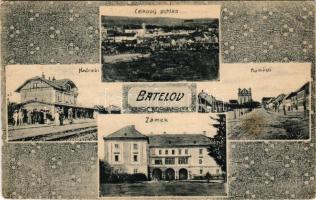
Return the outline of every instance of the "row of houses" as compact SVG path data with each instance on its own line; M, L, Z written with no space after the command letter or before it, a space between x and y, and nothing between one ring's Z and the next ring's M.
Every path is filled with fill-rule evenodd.
M263 107L266 109L276 111L284 110L287 111L305 111L309 110L309 105L310 83L308 82L295 91L285 94L282 93L275 97L263 97L261 102Z
M210 95L202 90L198 95L198 112L205 113L213 112L214 113L222 112L226 112L230 110L230 107L228 102L220 101L222 100L217 100L214 96Z
M244 89L239 88L238 91L237 95L237 99L233 99L226 102L219 100L218 100L213 96L208 94L202 90L198 95L198 112L206 112L204 113L213 112L226 112L231 111L235 109L239 109L243 108L251 110L254 108L260 107L260 103L253 100L252 97L252 92L250 87L249 89L243 88Z

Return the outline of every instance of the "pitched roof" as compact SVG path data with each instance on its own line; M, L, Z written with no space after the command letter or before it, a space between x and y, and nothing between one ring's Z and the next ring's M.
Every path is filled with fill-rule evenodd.
M309 82L306 83L297 90L296 93L301 92L299 91L306 90L308 93L309 91Z
M283 100L286 95L285 94L282 94L278 95L275 99L275 101L280 102Z
M33 77L29 79L28 79L20 86L14 91L19 92L20 92L20 91L24 86L25 85L30 81L36 80L40 80L53 87L56 89L62 90L66 90L65 89L64 87L66 83L70 83L73 87L77 87L76 86L70 79L64 79L56 80L52 81L54 80L49 80L39 76L34 76L36 77Z
M266 101L266 102L273 98L274 97L262 97L262 101Z
M117 140L132 139L143 139L147 140L148 138L148 137L144 135L137 130L136 131L135 125L128 125L116 131L109 135L104 137L104 140L119 139Z
M232 104L238 104L238 101L236 100L229 100L229 103Z
M292 92L288 94L283 98L285 99L289 99L295 95L295 92Z
M198 146L209 145L211 140L207 137L201 134L162 134L160 135L152 135L148 136L149 138L149 147L170 147L189 146Z

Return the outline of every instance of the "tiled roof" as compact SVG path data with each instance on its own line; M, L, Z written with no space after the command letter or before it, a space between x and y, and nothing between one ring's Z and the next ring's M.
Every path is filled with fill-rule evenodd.
M33 77L25 81L21 86L16 89L16 92L20 92L20 91L24 86L26 84L30 81L35 80L40 80L55 88L55 89L64 90L66 89L64 87L66 83L70 82L73 86L73 87L77 87L76 86L70 79L64 79L56 80L52 81L54 80L49 80L39 76L34 76L36 77Z
M189 146L198 146L209 145L211 140L207 137L201 134L162 134L160 135L152 135L148 136L149 138L149 147L170 147Z
M134 125L130 125L122 128L109 135L104 137L105 140L116 139L146 139L147 141L148 137L144 135L137 130L136 129Z
M210 145L210 139L204 135L200 134L170 134L148 135L149 136L144 135L137 130L134 125L130 125L122 128L109 135L104 137L104 140L117 140L136 139L140 139L149 140L149 147L170 147L191 146L206 146Z

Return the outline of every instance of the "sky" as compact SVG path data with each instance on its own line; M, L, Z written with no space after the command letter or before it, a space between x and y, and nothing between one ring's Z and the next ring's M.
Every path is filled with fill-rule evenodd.
M211 113L171 113L167 114L164 113L160 114L128 114L120 115L110 114L104 115L98 115L98 135L99 153L100 158L104 158L104 142L102 138L128 125L135 125L135 128L143 134L145 135L156 134L162 134L165 132L171 134L181 134L185 133L192 134L201 134L206 130L206 136L213 137L216 133L217 129L212 126L211 125L217 122L213 120L210 117L216 118L216 114ZM146 117L162 119L167 119L169 122L160 122L146 123Z
M197 91L199 92L202 90L214 96L219 100L227 101L231 99L237 99L238 88L251 88L253 99L260 102L262 97L274 97L282 93L289 93L298 89L307 82L311 80L311 63L248 63L246 64L221 64L220 69L220 81L214 82L201 82L197 84ZM265 73L252 73L250 68L263 68L271 68L271 72Z
M46 78L55 76L56 79L61 79L68 78L74 82L78 89L78 105L89 106L100 105L104 105L105 101L105 88L104 83L101 83L101 74L100 65L96 64L91 64L87 65L12 65L6 67L6 87L7 95L9 94L10 101L15 102L20 102L20 93L13 92L28 79L37 76L41 76L43 72ZM79 73L79 68L87 68L94 69L99 69L99 72L95 73L92 72L88 73ZM94 91L92 94L92 88Z
M100 14L103 15L109 16L113 16L140 17L171 17L183 19L187 19L208 18L219 18L220 14L220 5L148 5L134 6L130 5L128 6L104 6L100 7ZM156 15L150 14L135 14L135 9L157 10L157 14ZM167 9L175 9L179 11L178 14L158 14L160 10L164 10Z

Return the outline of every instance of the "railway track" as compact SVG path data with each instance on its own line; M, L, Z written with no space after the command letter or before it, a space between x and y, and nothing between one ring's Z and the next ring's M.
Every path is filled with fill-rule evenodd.
M98 126L94 125L92 126L77 128L71 130L67 130L50 133L41 135L25 137L12 140L10 141L53 141L70 140L73 138L77 140L79 139L80 141L80 137L85 137L88 135L94 135L91 137L96 139L94 140L97 140L97 127Z

